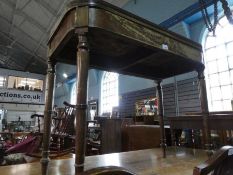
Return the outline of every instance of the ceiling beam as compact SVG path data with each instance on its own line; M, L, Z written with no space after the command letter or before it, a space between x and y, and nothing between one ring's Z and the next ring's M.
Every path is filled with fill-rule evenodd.
M57 11L52 8L49 2L48 4L46 1L42 0L34 0L36 3L40 5L44 8L50 13L54 16L56 16L57 12Z
M16 26L13 27L18 30L18 31L26 36L36 44L39 42L33 38L31 37L33 36L31 36L24 31L20 28ZM6 18L2 16L0 16L0 18L10 25L11 25L11 22ZM41 45L41 47L44 47L42 48L47 49L46 46Z
M22 10L29 4L31 0L27 0L25 4L20 8Z
M182 21L198 12L202 9L198 1L197 3L195 3L185 9L181 11L175 15L159 24L161 26L167 28L169 28L177 24ZM214 4L214 1L216 0L205 0L206 7L212 6L210 5Z
M32 55L33 51L30 49L29 49L19 42L17 40L15 44L19 46L21 48L26 52L31 55ZM46 58L44 58L38 55L36 55L37 60L42 63L46 64L46 60L47 62ZM15 40L6 34L4 32L0 31L0 35L1 35L7 38L12 41L16 41Z
M51 19L49 23L50 23L47 29L47 33L50 31L57 19L61 14L62 12L63 7L66 2L64 0L60 5L60 7L58 11L56 13ZM26 66L25 65L24 71L28 71L27 70L31 65L33 62L33 59L35 55L36 57L36 53L40 47L45 37L47 37L47 34L45 33L44 33L41 38L40 41L39 41L37 46L34 50L31 58L29 59L32 60L31 62L30 60ZM42 1L44 0L40 0L40 2Z
M11 20L11 25L10 28L9 33L10 35L14 26L14 22L15 12L17 8L18 0L16 0L14 8L12 13Z
M42 33L46 33L47 31L45 27L41 25L38 21L35 20L23 11L19 9L16 9L15 8L15 4L8 0L1 0L1 2L2 2L8 6L13 9L15 9L15 11L15 15L16 14L24 18L29 22L35 26L40 30L41 30Z
M9 55L7 55L7 56L0 53L0 58L1 62L3 62L5 66L9 68L10 67L14 67L14 69L21 69L22 71L23 67L24 66L21 66L17 63L16 62L14 59L15 58L13 58Z

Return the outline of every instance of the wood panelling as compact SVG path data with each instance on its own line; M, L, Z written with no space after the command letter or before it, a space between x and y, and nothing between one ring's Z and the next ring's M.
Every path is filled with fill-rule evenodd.
M197 112L201 110L200 105L199 95L198 88L198 79L196 78L192 78L187 80L179 81L177 82L178 92L178 97L179 111L179 115L182 115L186 113L187 112Z
M168 116L184 115L187 112L196 112L200 111L200 104L198 88L198 79L196 78L191 78L189 79L184 80L180 81L177 81L176 87L174 83L168 84L163 86L163 97L164 111L165 117ZM149 88L141 90L127 93L121 95L119 106L120 106L120 117L134 116L135 114L135 105L136 101L143 99L145 99L151 97L155 97L156 93L156 89L154 88ZM177 86L177 103L176 101L176 97L175 90Z
M121 95L119 106L120 106L120 116L122 117L135 116L135 103L139 100L145 99L151 97L155 97L156 95L156 89L154 88L147 88L149 89L138 90L140 91L135 91L127 93Z
M173 82L172 84L170 84L164 85L162 91L163 89L163 99L164 111L164 115L166 119L166 116L172 116L176 115L176 110L175 93L175 86Z

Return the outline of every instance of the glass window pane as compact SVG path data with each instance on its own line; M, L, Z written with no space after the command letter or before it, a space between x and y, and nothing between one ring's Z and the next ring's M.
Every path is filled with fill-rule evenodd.
M224 38L222 36L218 35L216 38L216 44L217 46L223 44L224 42Z
M112 107L117 105L114 104L117 104L118 106L118 74L109 72L105 72L103 75L101 90L101 100L102 108L101 106L102 113L110 112L111 114L112 110ZM114 99L113 101L113 96L116 96L116 100ZM114 102L117 101L117 103Z
M8 79L7 88L19 89L24 90L41 91L43 90L43 80L28 78L12 76L9 76Z
M226 56L226 51L225 44L223 44L218 46L217 45L215 53L217 58L227 57Z
M228 56L233 55L233 42L231 42L226 45L227 53Z
M227 27L229 23L226 17L224 15L223 19L222 17L220 21L219 19L219 24L224 27L225 26L227 25ZM219 25L216 27L219 28Z
M210 61L212 62L208 62L207 66L208 70L207 70L209 74L217 73L218 71L216 61Z
M231 100L225 100L222 102L223 108L223 110L230 111L228 110L232 110L231 104Z
M222 86L221 88L222 94L222 98L226 100L227 99L232 99L232 90L230 85L228 86Z
M219 79L218 74L213 74L209 76L210 87L213 87L221 85L219 83Z
M5 87L6 79L4 76L0 76L0 88L1 88Z
M206 48L208 48L212 47L216 45L216 38L212 36L208 36L210 37L207 37L206 44Z
M224 27L224 31L225 37L224 36L225 42L233 41L233 34L232 36L233 26L232 25L228 25Z
M224 43L225 41L224 35L225 36L223 29L222 31L222 29L224 28L220 27L218 28L216 28L216 45L220 45Z
M211 49L206 50L205 55L205 61L209 61L217 59L216 58L216 52L215 48L211 48Z
M233 70L231 70L230 73L231 80L231 84L233 84Z
M231 82L228 70L227 72L223 72L219 74L219 78L221 86L222 85L229 85Z
M228 61L226 57L222 58L221 58L217 60L218 68L218 70L219 72L226 71L229 69L228 66Z
M76 83L74 83L72 87L71 93L70 102L71 104L76 105L76 98L77 100L76 91Z
M229 56L231 57L228 57L229 67L230 68L232 69L233 67L233 56Z
M212 98L212 100L221 100L222 96L221 98L221 92L220 87L215 87L210 89Z
M214 111L223 111L223 106L221 101L213 101L213 106L212 104Z

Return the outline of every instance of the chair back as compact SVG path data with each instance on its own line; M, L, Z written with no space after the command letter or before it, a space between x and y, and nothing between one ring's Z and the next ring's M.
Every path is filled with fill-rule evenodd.
M75 131L74 127L75 113L75 105L72 105L66 102L64 102L65 108L58 108L57 112L57 116L55 117L53 117L54 128L52 132L52 134L63 135L74 135Z
M211 175L232 175L233 173L233 147L231 146L225 146L223 147L212 155L207 161L201 164L194 168L193 173L193 175L209 175L212 171L212 174Z

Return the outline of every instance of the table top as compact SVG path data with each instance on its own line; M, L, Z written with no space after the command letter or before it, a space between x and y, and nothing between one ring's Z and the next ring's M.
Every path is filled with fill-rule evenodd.
M195 70L202 70L204 67L202 63L202 49L201 45L179 35L162 28L157 25L103 1L97 0L84 0L81 2L74 2L69 5L68 9L57 23L52 31L48 44L48 57L57 61L72 64L76 64L77 41L77 34L80 33L86 32L88 41L90 57L90 68L94 68L104 70L117 72L123 74L138 76L155 80L165 78Z
M207 153L203 150L192 149L186 148L178 148L172 147L167 149L167 158L163 158L161 149L159 148L143 150L109 154L93 156L86 157L85 162L85 170L90 169L96 167L113 165L114 166L120 166L132 171L140 175L192 175L193 168L206 160L207 160ZM41 175L40 162L35 163L31 163L11 166L0 167L1 174L11 175L15 174L34 175ZM73 175L75 171L74 164L74 158L70 159L62 160L51 160L49 167L49 175L57 174L62 175Z

